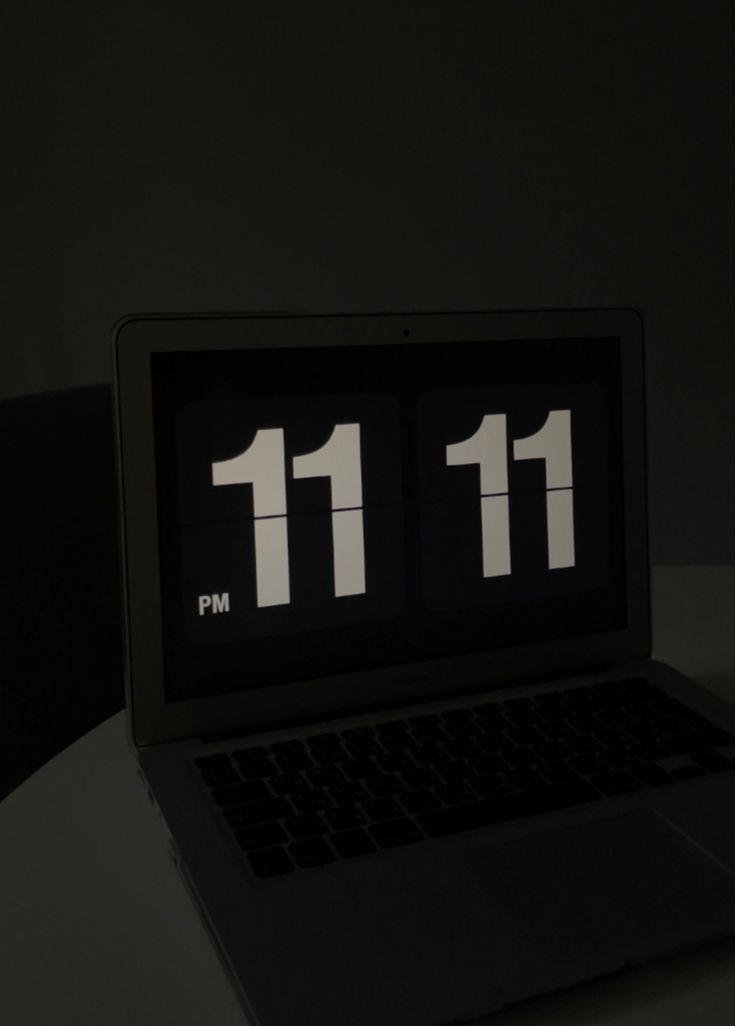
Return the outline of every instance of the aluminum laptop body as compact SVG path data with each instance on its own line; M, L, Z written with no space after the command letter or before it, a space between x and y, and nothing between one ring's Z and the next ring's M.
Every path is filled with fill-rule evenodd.
M171 851L254 1026L435 1026L473 1019L516 1002L735 933L733 886L735 748L731 707L650 655L642 324L632 310L317 316L145 315L126 318L116 328L114 347L126 629L127 728L142 774L170 835Z

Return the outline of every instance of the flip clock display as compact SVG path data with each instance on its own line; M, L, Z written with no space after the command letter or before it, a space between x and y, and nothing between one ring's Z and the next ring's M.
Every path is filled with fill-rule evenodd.
M429 608L448 609L543 597L602 584L608 559L604 459L603 396L597 385L577 385L428 390L420 395L413 409L400 411L397 400L388 393L192 403L180 412L177 433L181 521L182 601L187 632L196 643L223 642L390 618L402 609L406 597L408 560L418 564L419 599Z

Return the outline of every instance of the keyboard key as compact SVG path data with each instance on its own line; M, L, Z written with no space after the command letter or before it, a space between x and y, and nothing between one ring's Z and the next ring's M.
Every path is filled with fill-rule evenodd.
M567 739L566 746L572 751L579 754L586 754L591 752L598 751L601 747L600 741L595 737L583 734L577 736L572 736Z
M680 780L686 780L706 775L707 771L704 767L696 763L693 762L687 766L676 767L672 772L675 777Z
M544 778L540 772L533 768L527 768L516 770L509 770L504 775L505 780L509 787L515 790L527 790L541 786L546 782Z
M488 797L508 791L509 787L505 780L504 776L499 773L489 773L472 780L472 787L476 790L480 797Z
M470 755L477 747L474 742L474 739L468 736L462 736L453 739L444 744L444 748L447 755L451 758L461 758Z
M710 772L722 772L735 768L727 758L717 751L704 751L702 752L697 752L693 757L697 762Z
M340 768L345 775L352 781L361 780L370 775L377 775L378 771L374 760L368 757L361 758L351 758L342 763Z
M408 724L403 720L393 720L377 724L375 729L382 742L383 737L393 735L397 736L406 734L408 731Z
M509 726L509 722L503 714L503 710L499 703L490 703L474 707L474 711L481 724L485 730L502 730Z
M514 726L531 725L537 723L541 718L540 713L531 708L517 708L506 711L506 717Z
M434 767L435 771L444 783L460 783L473 777L477 774L469 761L461 759L448 759Z
M540 769L546 779L553 783L563 783L571 781L578 781L580 778L578 772L572 769L564 759L551 762L540 765Z
M526 767L539 762L540 758L532 748L524 747L508 750L503 753L506 761L512 766L518 768Z
M438 837L480 828L528 816L576 805L599 798L599 791L581 781L572 781L568 784L547 785L530 791L509 793L481 800L468 805L438 810L418 815L416 820L429 836Z
M277 845L288 840L287 836L282 827L276 822L270 822L244 827L236 830L234 835L240 846L247 851Z
M301 868L310 868L335 861L336 856L329 846L321 837L293 842L289 847L290 854Z
M277 774L269 778L268 783L272 790L277 794L291 794L305 791L309 789L309 785L303 777L297 772Z
M280 770L287 772L309 768L314 765L313 758L304 750L298 749L290 749L285 751L281 751L276 757L276 761Z
M489 753L498 752L502 753L506 751L513 750L517 747L513 741L503 732L499 731L489 731L479 736L478 743L483 750Z
M727 744L734 739L724 731L713 727L705 730L688 732L674 737L667 737L663 743L671 755L686 754L718 747Z
M372 836L379 846L383 848L392 848L419 841L424 837L421 830L407 818L401 818L375 824L369 828Z
M362 803L362 808L366 815L374 822L382 821L402 816L403 812L397 801L391 797L385 797L368 800Z
M439 724L424 724L420 726L414 726L413 731L414 738L420 743L427 744L437 744L451 740L449 735Z
M345 829L362 825L366 821L360 810L355 805L344 805L326 811L324 815L330 826L335 830Z
M262 878L280 875L291 872L295 868L291 860L283 849L279 847L272 847L251 852L248 856L248 860L255 874Z
M441 745L421 744L411 749L411 754L418 765L430 767L446 759L446 755Z
M567 743L560 740L548 740L534 746L535 751L544 761L551 762L565 758L573 754Z
M597 738L605 748L618 748L625 744L626 739L623 731L618 728L612 728L608 727L603 729L595 731L593 736Z
M576 728L564 718L560 718L549 722L545 722L540 725L540 728L546 737L553 740L570 737L577 734Z
M441 715L442 719L449 723L467 723L471 721L473 716L472 710L468 708L462 707L443 711Z
M330 808L333 804L327 792L320 789L312 789L305 791L296 793L292 795L291 800L295 808L301 813L321 811Z
M268 753L265 747L260 746L237 750L232 753L234 760L240 764L266 758Z
M629 746L631 751L637 758L650 762L665 758L669 755L668 749L662 743L652 740L637 740Z
M250 825L252 823L252 819L248 810L251 806L241 806L227 807L223 809L224 816L230 827L234 829Z
M594 754L587 754L573 756L567 760L567 765L580 774L585 775L592 775L597 773L606 772L609 768L604 758Z
M309 786L300 773L279 773L272 777L268 777L268 784L273 791L277 794L295 794L299 791L307 791Z
M305 775L313 787L322 787L329 786L345 782L345 777L338 766L322 766L305 771Z
M359 781L350 781L343 783L337 784L329 789L329 793L335 805L343 805L366 799L370 796L365 787Z
M404 751L397 751L385 755L379 756L376 761L381 770L386 773L391 773L410 769L415 767L416 764L409 753Z
M410 792L401 796L400 800L406 811L413 813L425 812L440 807L440 801L430 790L425 789Z
M408 718L406 722L413 729L420 729L426 726L433 725L438 725L440 722L440 715L433 713L429 713L425 714L422 714Z
M408 789L422 789L431 786L440 782L438 776L434 770L428 767L421 766L401 773L402 780Z
M323 751L341 749L341 742L338 733L323 733L322 734L311 736L305 740L311 751Z
M509 729L507 732L508 737L518 745L535 745L546 740L544 735L540 730L533 726L522 726Z
M284 824L289 833L294 840L298 840L321 835L326 832L327 828L319 815L313 813L290 817L286 819Z
M634 765L630 767L630 772L641 781L648 786L657 786L672 782L672 776L654 763L646 763L641 765Z
M603 717L590 711L580 712L578 709L570 713L567 720L575 729L581 735L588 736L598 729L603 729L606 725ZM629 731L632 720L629 716L626 725L626 731Z
M472 755L468 761L475 771L482 775L495 773L507 767L507 763L503 757L498 753L491 753L479 752Z
M239 782L242 779L235 769L230 763L207 767L200 768L200 774L203 781L208 787L213 788Z
M400 782L397 777L391 774L385 774L383 775L370 777L365 779L364 784L373 796L380 797L399 793L403 790L403 786Z
M439 837L480 828L512 819L547 811L549 807L538 792L529 794L520 792L481 800L471 804L454 808L447 808L417 815L417 821L430 837Z
M342 858L350 858L368 854L376 851L376 846L366 832L360 828L336 832L330 836L330 842Z
M638 779L629 773L624 771L611 771L594 775L590 778L590 782L605 794L610 796L623 794L635 791L641 789L642 783Z
M449 806L462 805L476 800L477 794L465 783L459 782L457 783L451 783L439 786L434 789L434 793L444 805Z
M209 755L196 757L194 761L197 766L201 769L216 768L230 765L230 759L228 753L215 753Z
M550 702L546 702L543 704L537 704L537 708L541 715L538 725L540 729L546 730L546 726L565 719L571 712L571 708L560 699L558 701Z
M310 756L315 767L327 767L341 764L356 757L353 753L348 752L342 745L332 748L318 749L310 749Z
M275 762L269 759L265 758L263 759L254 759L240 765L240 771L243 777L249 780L263 778L277 774L280 771Z
M552 794L548 797L554 809L562 809L589 802L598 800L602 797L601 792L588 781L580 779L555 781L552 785Z
M250 825L284 818L291 815L292 807L286 798L278 797L256 802L240 807L239 818L241 825Z
M220 807L225 807L235 805L240 805L268 798L271 793L266 783L261 779L232 785L227 785L220 788L215 788L211 793L213 798Z
M361 739L373 738L375 735L375 728L371 725L357 726L359 727L347 728L341 732L343 739Z
M270 751L272 755L277 756L288 752L305 751L305 746L303 740L299 739L290 739L279 742L275 742L270 745Z
M607 750L599 755L608 765L611 769L624 769L631 765L639 762L638 756L628 748L620 748Z
M355 736L357 737L350 737L345 740L344 745L349 757L357 757L383 754L383 750L378 741L372 737Z
M404 731L380 735L380 742L383 748L387 752L402 751L410 748L415 744L415 740L408 730Z

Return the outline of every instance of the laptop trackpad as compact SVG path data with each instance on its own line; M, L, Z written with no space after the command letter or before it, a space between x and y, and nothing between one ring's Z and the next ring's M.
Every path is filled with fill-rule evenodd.
M722 923L722 930L733 929L731 875L666 820L650 810L641 810L482 847L466 854L462 861L513 921L536 950L546 958L582 960L600 955L613 956L617 950L628 960L638 951L675 947L713 936L713 924Z

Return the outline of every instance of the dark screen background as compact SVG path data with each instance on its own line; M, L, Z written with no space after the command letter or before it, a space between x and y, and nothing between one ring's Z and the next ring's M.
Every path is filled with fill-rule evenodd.
M483 343L416 344L153 354L152 371L166 699L176 701L409 662L617 630L626 626L619 339L553 339ZM363 439L363 461L367 594L334 599L324 568L329 512L322 511L323 525L306 528L310 516L292 505L293 484L289 482L289 532L293 582L291 605L257 610L252 599L250 486L213 489L242 507L219 517L208 511L203 467L243 450L253 438L253 426L285 425L287 451L303 453L322 443L327 426L345 418L368 423ZM477 575L480 507L476 467L440 468L443 445L468 437L490 406L507 410L512 567L510 577L485 580ZM539 430L549 408L572 406L576 566L550 571L546 566L543 460L513 461L511 440ZM215 561L228 568L232 611L199 620L192 617L192 601ZM234 446L238 409L252 420ZM387 481L376 505L370 499L385 465ZM378 569L379 591L370 586L373 565ZM441 469L452 472L442 483Z

